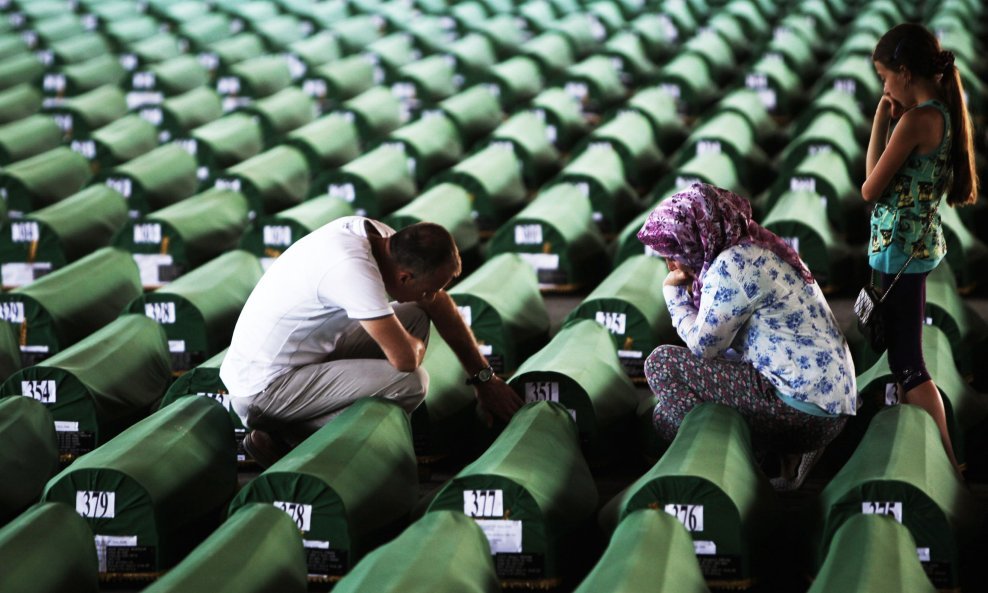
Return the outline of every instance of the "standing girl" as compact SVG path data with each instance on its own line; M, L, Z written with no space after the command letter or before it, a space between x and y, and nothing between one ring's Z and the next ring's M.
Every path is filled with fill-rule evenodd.
M950 206L974 204L978 191L974 162L973 139L962 83L951 52L942 50L936 37L919 24L901 24L891 29L879 40L872 57L876 70L885 87L876 111L866 159L866 178L861 190L864 200L876 203L871 217L869 265L881 275L881 288L886 291L905 264L904 272L889 293L882 308L888 351L888 362L904 402L921 406L934 418L950 461L958 467L947 431L944 403L926 368L922 351L922 327L925 316L925 278L945 256L946 248L938 207L943 195Z

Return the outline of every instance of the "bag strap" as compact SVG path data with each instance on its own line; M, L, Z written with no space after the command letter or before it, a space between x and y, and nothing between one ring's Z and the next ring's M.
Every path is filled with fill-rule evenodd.
M902 266L889 286L881 296L878 301L879 304L882 304L911 261L915 258L915 253L913 252ZM932 228L935 216L939 208L942 198L934 208L931 213L929 223L920 236L917 241L922 241ZM872 271L872 275L874 278L874 268Z

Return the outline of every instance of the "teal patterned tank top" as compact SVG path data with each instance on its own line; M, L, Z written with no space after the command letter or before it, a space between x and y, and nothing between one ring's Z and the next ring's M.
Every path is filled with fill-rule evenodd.
M942 198L950 175L951 127L949 110L940 101L933 100L920 103L917 107L933 106L940 111L944 120L944 134L939 147L927 154L911 154L893 178L876 204L871 216L871 232L869 250L869 262L872 269L889 274L896 274L911 255L915 256L906 269L907 273L919 273L933 270L946 254L946 245L938 210L934 215L934 210ZM922 236L932 217L933 222L929 232Z

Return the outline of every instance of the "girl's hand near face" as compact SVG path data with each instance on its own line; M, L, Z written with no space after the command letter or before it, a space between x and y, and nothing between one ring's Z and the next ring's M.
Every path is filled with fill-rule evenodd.
M881 98L877 108L875 116L876 120L880 118L889 119L899 119L906 111L905 107L899 102L894 99L888 94L884 94Z
M667 260L667 264L670 271L663 283L666 286L681 286L693 284L693 272L684 266L682 266L671 260Z

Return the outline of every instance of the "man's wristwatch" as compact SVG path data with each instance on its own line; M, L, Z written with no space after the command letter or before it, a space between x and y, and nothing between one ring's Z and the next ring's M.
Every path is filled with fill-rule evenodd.
M489 382L495 375L493 368L488 366L483 368L474 375L466 379L466 385L478 385Z

